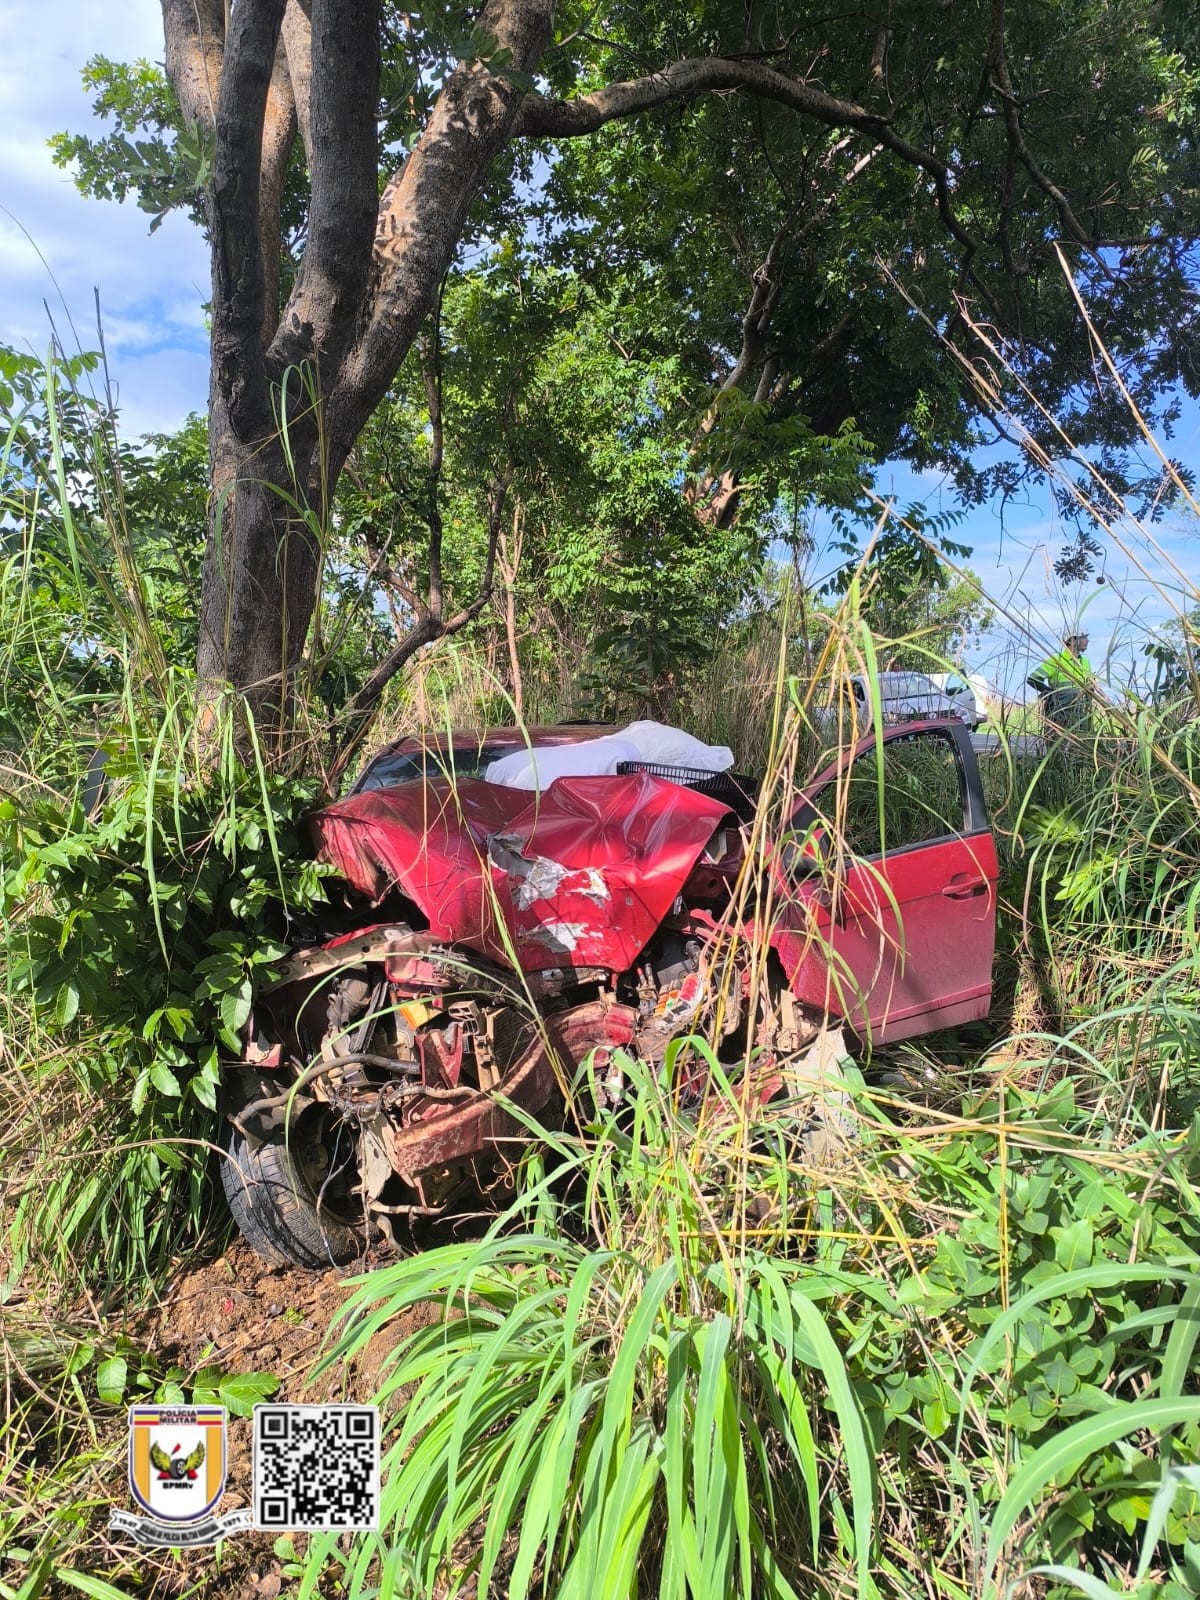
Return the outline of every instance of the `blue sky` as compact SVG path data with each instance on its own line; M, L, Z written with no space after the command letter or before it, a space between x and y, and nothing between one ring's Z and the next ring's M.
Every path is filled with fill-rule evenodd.
M0 212L0 341L44 355L51 337L47 304L65 346L72 347L71 322L84 349L97 347L94 291L99 288L107 349L119 392L124 430L129 436L179 425L190 411L204 409L207 385L207 355L202 305L208 298L209 269L205 242L184 218L172 215L151 238L147 218L132 202L118 207L79 197L68 175L53 166L46 142L57 131L85 132L93 122L90 103L80 84L80 68L97 52L118 60L163 58L161 11L155 0L55 0L52 5L25 0L2 0L0 19Z
M1200 526L1185 513L1171 513L1154 527L1138 527L1130 521L1114 529L1115 539L1096 533L1103 551L1096 568L1105 581L1062 584L1053 571L1054 558L1073 536L1056 505L1049 485L1039 478L1021 497L971 510L949 536L973 550L965 564L977 573L998 613L995 625L967 654L966 668L983 673L1007 692L1022 696L1030 667L1071 630L1089 633L1088 658L1113 693L1149 668L1143 653L1147 639L1177 612L1200 604ZM952 485L936 473L917 473L904 464L889 464L880 471L876 492L902 509L920 499L935 511L956 505ZM1170 444L1170 454L1186 462L1200 461L1200 408L1189 404Z
M127 436L173 428L206 404L207 356L202 304L208 297L208 253L197 231L181 216L173 216L151 237L147 217L132 202L119 206L84 200L51 161L46 141L57 130L85 131L93 119L78 73L91 54L162 60L161 12L155 0L57 0L51 15L44 1L4 0L0 12L0 208L0 341L41 354L50 342L47 302L64 342L96 347L94 293L99 289L105 338ZM1039 484L1023 501L973 510L953 536L974 549L969 563L1007 615L964 663L1019 692L1032 658L1050 648L1065 628L1081 621L1091 636L1090 659L1115 688L1137 666L1148 631L1167 619L1185 586L1179 575L1197 573L1200 539L1180 516L1152 530L1160 549L1151 550L1137 529L1123 530L1130 555L1108 543L1102 564L1106 582L1065 588L1053 577L1053 559L1067 535L1048 488ZM878 491L903 506L922 498L934 508L953 504L953 490L936 476L890 464L879 473ZM1200 408L1188 406L1170 446L1172 454L1194 465L1200 458Z

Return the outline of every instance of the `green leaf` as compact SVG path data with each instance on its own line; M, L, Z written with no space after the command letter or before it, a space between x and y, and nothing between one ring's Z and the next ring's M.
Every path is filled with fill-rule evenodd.
M149 1071L149 1078L154 1087L161 1093L170 1097L177 1098L182 1094L181 1086L175 1074L165 1062L158 1060L151 1067Z
M1200 1419L1200 1398L1172 1398L1114 1404L1110 1410L1072 1425L1035 1451L1014 1473L996 1509L989 1528L983 1570L983 1589L987 1592L1004 1544L1021 1518L1033 1515L1042 1492L1049 1483L1072 1474L1089 1455L1139 1429L1158 1432L1183 1422Z
M1193 1371L1193 1354L1200 1332L1200 1275L1182 1294L1174 1316L1160 1375L1158 1390L1160 1397L1181 1395Z
M123 1356L115 1355L104 1360L98 1365L96 1377L96 1386L99 1397L104 1403L116 1405L121 1403L125 1394L128 1372L128 1362Z
M209 1077L203 1074L195 1074L189 1081L189 1086L194 1098L211 1111L216 1111L218 1106L217 1087Z
M219 1380L216 1387L217 1398L232 1414L245 1417L251 1415L255 1405L264 1401L278 1390L280 1381L274 1374L257 1371L249 1373L230 1375Z
M70 1587L78 1590L92 1600L134 1600L127 1590L119 1589L105 1581L88 1574L72 1569L59 1568L55 1576Z
M941 1397L921 1405L922 1419L931 1438L939 1439L949 1426L951 1418L945 1401Z
M1117 1589L1106 1584L1099 1578L1075 1568L1056 1564L1034 1566L1025 1572L1009 1586L1010 1590L1021 1585L1028 1578L1044 1575L1076 1588L1088 1600L1120 1600L1129 1593L1125 1588Z
M228 1035L235 1037L239 1035L249 1017L252 1006L252 983L250 977L244 974L236 984L226 988L220 996L219 1011L222 1023Z
M1081 1219L1066 1225L1051 1227L1049 1231L1055 1242L1055 1259L1059 1266L1068 1272L1087 1267L1091 1264L1093 1252L1093 1229L1088 1221Z
M874 1452L868 1441L842 1354L817 1306L798 1290L791 1295L791 1310L816 1349L815 1367L823 1376L836 1414L850 1482L857 1592L861 1600L867 1600L874 1588L871 1576L872 1533L875 1507L874 1476Z
M985 1365L989 1352L1000 1347L1003 1339L1015 1326L1027 1318L1031 1309L1045 1300L1078 1293L1083 1294L1114 1286L1124 1287L1137 1282L1182 1282L1189 1285L1194 1282L1194 1270L1169 1264L1120 1263L1097 1265L1059 1276L1030 1290L993 1321L987 1332L972 1349L970 1361L960 1387L956 1436L956 1449L965 1426L968 1413L968 1399L973 1381Z
M60 1028L65 1028L73 1021L79 1011L80 997L78 988L72 983L68 982L59 989L55 1006L55 1018Z
M1080 1379L1074 1369L1061 1353L1057 1353L1041 1370L1041 1376L1047 1388L1054 1397L1059 1400L1074 1393L1080 1386Z
M148 1097L150 1085L150 1068L142 1070L135 1081L130 1100L131 1108L135 1115L140 1114L144 1107Z
M90 1365L96 1354L94 1346L88 1343L81 1343L71 1352L64 1369L69 1374L73 1374L83 1370Z

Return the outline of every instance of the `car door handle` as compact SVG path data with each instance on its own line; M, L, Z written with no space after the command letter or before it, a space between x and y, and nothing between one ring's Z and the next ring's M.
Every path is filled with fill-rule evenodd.
M950 898L966 898L985 893L989 885L987 877L978 875L956 874L941 891L942 896Z

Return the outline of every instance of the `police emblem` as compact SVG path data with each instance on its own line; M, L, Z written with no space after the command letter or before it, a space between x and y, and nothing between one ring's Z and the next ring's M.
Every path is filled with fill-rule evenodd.
M109 1529L124 1533L142 1544L161 1547L205 1545L251 1526L252 1513L248 1508L218 1517L212 1515L224 1491L226 1475L226 1412L224 1407L132 1406L129 1411L129 1483L135 1503L150 1515L145 1518L114 1510L110 1515Z

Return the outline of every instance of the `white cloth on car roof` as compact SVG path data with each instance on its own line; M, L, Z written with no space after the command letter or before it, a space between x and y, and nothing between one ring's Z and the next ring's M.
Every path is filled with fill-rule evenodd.
M734 765L733 751L727 747L710 746L684 731L650 720L634 721L619 731L617 736L634 744L639 753L636 759L653 763L714 773L726 771Z
M483 774L486 782L519 789L544 790L559 777L615 774L620 763L630 761L714 773L728 770L735 761L730 748L709 746L684 731L650 720L639 720L613 734L572 744L516 749L490 763Z
M544 790L559 777L616 774L618 763L643 759L635 743L616 735L609 735L579 743L529 748L521 747L489 764L483 775L487 782L517 789Z

